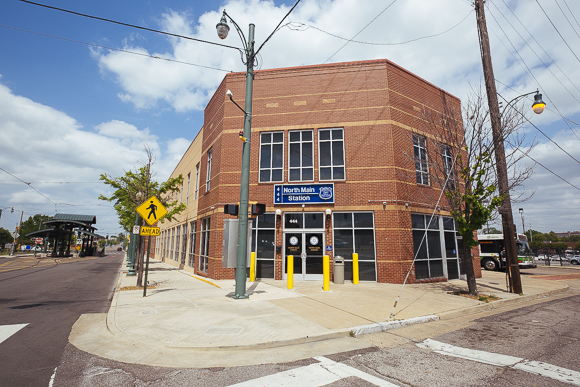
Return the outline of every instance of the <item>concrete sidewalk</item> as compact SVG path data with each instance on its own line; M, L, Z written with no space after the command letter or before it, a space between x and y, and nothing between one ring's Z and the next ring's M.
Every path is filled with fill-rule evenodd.
M123 270L108 314L85 314L73 326L69 341L81 350L117 361L167 367L204 367L235 366L292 361L322 355L371 347L371 343L350 336L382 331L410 324L425 322L467 314L512 303L521 303L531 299L568 290L565 283L521 276L525 295L506 293L505 273L484 272L484 278L477 280L480 294L494 294L502 300L487 303L449 293L467 289L465 281L412 285L406 285L401 292L401 285L372 283L335 285L331 283L331 292L322 292L322 282L314 281L294 282L294 290L287 290L285 281L265 280L247 284L248 300L232 300L235 284L233 280L208 280L153 259L150 265L149 282L156 287L148 290L144 299L142 290L123 290L136 284L136 277L127 277ZM389 317L398 294L401 293L393 319Z

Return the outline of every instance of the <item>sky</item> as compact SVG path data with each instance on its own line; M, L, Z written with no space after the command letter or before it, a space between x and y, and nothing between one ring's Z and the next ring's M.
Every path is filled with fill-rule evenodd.
M113 235L122 232L111 204L97 199L99 194L110 195L111 189L98 180L103 172L115 178L139 166L145 155L142 148L146 145L156 154L155 179L166 180L203 124L203 109L228 71L246 71L236 49L180 38L50 9L16 0L0 1L0 206L3 210L0 226L13 231L23 211L25 219L37 213L52 215L59 213L96 214L98 233ZM527 116L546 137L529 124L522 129L528 141L538 143L533 148L526 162L534 166L534 175L524 183L526 202L512 204L516 226L521 231L520 207L524 209L525 227L543 232L580 230L580 131L576 123L580 123L580 2L573 0L487 0L486 12L497 91L506 101L539 88L548 106L543 114ZM470 0L302 0L260 52L259 68L264 69L386 58L465 101L472 87L481 85L483 77L474 10ZM241 48L241 41L233 29L225 41L218 39L215 28L225 8L247 36L249 22L256 24L256 45L261 46L296 1L233 0L229 1L135 0L37 0L42 4L114 21Z

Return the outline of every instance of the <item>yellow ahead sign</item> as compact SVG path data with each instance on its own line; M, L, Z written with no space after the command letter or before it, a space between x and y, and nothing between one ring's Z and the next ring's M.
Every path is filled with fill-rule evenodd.
M150 227L142 226L140 230L140 235L147 236L159 236L160 234L160 228L158 227Z
M165 208L159 201L155 196L153 196L140 205L136 210L141 216L149 225L153 225L156 221L163 217L167 212Z

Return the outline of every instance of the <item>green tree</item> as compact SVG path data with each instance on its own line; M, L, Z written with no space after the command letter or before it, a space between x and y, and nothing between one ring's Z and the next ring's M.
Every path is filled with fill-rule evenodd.
M4 245L8 243L12 243L14 239L11 234L10 231L4 228L0 227L0 249L4 248Z
M151 169L156 160L149 147L144 147L147 158L145 162L141 162L142 166L135 171L130 170L126 172L124 176L114 178L107 174L101 174L100 179L115 190L111 196L100 195L98 199L112 202L119 218L119 223L127 233L131 232L136 216L136 208L151 196L156 196L168 212L160 220L161 222L174 220L176 216L186 209L186 205L176 199L184 178L181 174L162 183L153 180ZM136 270L138 274L137 279L137 286L142 286L144 238L140 238L142 243L138 244L137 251Z
M443 189L448 205L440 204L441 208L449 211L455 220L457 227L457 233L463 237L462 255L466 266L466 276L470 295L476 295L477 291L471 249L479 245L473 233L484 226L496 213L504 200L497 192L495 168L494 149L485 93L481 87L472 91L462 107L463 117L459 106L442 94L440 106L425 107L420 122L425 135L426 158L429 162L428 169L431 184L434 188ZM517 133L525 121L519 112L521 108L511 109L502 113L502 136L510 141L510 147L506 156L510 173L509 190L522 187L524 181L532 175L532 167L522 166L519 170L517 162L525 156L530 149L524 149L525 138Z
M500 230L494 227L482 227L483 234L501 234L504 233Z
M49 216L41 214L36 214L30 217L26 220L22 222L20 229L19 236L16 241L20 244L32 244L33 242L32 237L27 237L26 235L32 232L37 231L45 227L44 226L43 223L53 218Z

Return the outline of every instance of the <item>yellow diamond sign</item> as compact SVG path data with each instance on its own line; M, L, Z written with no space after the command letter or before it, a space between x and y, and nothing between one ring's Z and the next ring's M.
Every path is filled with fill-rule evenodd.
M155 196L153 196L143 203L136 209L139 214L149 225L152 225L165 215L168 212L165 208Z

